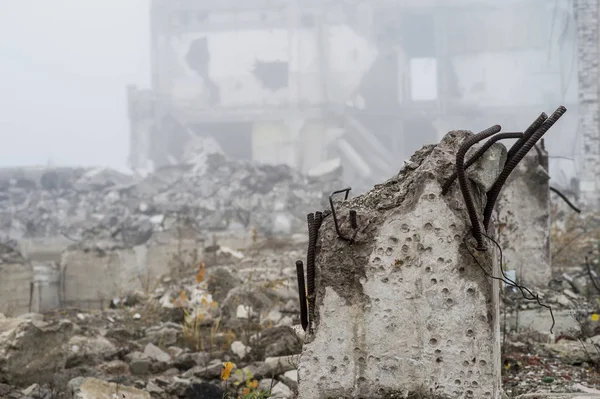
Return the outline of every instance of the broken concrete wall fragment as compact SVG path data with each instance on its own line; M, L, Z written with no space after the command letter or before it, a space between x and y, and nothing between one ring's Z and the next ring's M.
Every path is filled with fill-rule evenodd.
M552 276L550 246L550 199L548 167L548 153L540 148L539 153L535 151L530 151L514 170L503 189L496 210L496 225L498 240L503 250L505 269L516 271L517 282L523 285L530 285L536 287L546 287Z
M452 131L438 145L425 147L416 153L397 176L365 194L335 205L340 231L345 237L353 237L353 243L338 238L331 214L325 218L319 232L316 261L316 304L313 334L308 334L299 366L299 398L358 397L380 398L403 397L421 394L423 398L459 397L464 398L500 398L499 284L485 274L498 275L495 249L491 244L488 252L477 252L471 234L471 228L465 205L457 184L443 197L440 188L453 170L458 149L471 134L465 131ZM469 176L479 184L472 184L475 205L480 218L485 202L485 189L491 186L502 169L506 150L497 144L494 150L485 154ZM350 226L350 210L356 211L356 230Z
M113 298L120 298L137 290L149 291L163 275L177 277L193 273L197 264L190 264L202 259L203 251L203 243L188 235L182 237L175 231L157 233L141 246L106 248L102 250L75 246L64 252L61 262L61 305L66 306L75 306L92 309L106 307Z
M31 286L34 272L31 264L18 249L18 245L15 241L10 240L0 243L0 313L7 315L18 315L29 311Z
M31 264L24 262L20 263L0 263L0 313L7 315L17 315L29 312L31 284L33 279L33 270Z

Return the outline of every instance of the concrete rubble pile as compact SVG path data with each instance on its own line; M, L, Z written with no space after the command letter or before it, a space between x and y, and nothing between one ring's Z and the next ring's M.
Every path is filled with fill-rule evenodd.
M292 398L297 388L297 364L303 338L297 327L299 311L295 278L294 262L307 247L303 236L281 243L265 238L257 241L253 247L243 251L217 253L218 265L201 271L190 268L188 277L178 280L164 277L158 286L148 292L137 292L113 303L109 309L92 311L71 308L10 318L0 315L0 399L78 398L82 399L113 398L114 394L123 393L126 398L163 399L187 398L222 399L227 389L236 398L246 389L271 393L270 398ZM233 362L233 369L228 380L223 381L221 373L226 362Z
M154 229L167 229L175 220L174 213L183 213L202 231L230 229L251 226L266 234L303 229L306 211L314 207L323 205L324 193L339 188L314 177L306 177L283 165L259 165L246 161L228 159L213 148L208 148L205 154L195 154L188 164L164 167L145 177L134 176L107 169L74 169L16 170L0 172L0 229L11 238L50 237L62 234L75 241L103 238L135 246L148 237Z
M12 239L6 239L0 242L0 264L11 264L22 263L26 261L22 253L20 252L18 242Z

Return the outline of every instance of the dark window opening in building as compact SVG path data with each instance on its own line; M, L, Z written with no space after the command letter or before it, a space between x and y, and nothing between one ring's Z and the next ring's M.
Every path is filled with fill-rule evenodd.
M206 86L210 94L210 103L213 105L217 105L220 101L220 92L218 86L209 78L209 69L210 55L208 45L208 41L206 37L202 37L193 41L186 56L186 61L190 68L197 72L203 79Z
M265 88L275 91L284 88L288 86L289 72L289 66L287 62L277 61L268 62L260 61L256 61L253 73Z

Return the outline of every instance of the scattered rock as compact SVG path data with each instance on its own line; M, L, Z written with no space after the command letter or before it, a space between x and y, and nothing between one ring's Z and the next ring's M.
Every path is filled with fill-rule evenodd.
M145 348L143 354L146 357L152 360L159 362L169 363L171 360L171 356L160 349L151 343L149 343Z
M114 360L107 363L102 364L98 366L98 370L106 374L119 376L129 374L130 370L129 371L129 366L126 362L119 360Z
M246 347L243 343L239 341L236 341L231 344L231 349L236 356L241 359L242 359L251 351L251 347Z
M130 371L132 375L142 376L148 374L150 370L151 362L143 353L137 352L132 352L126 356L129 364Z
M0 329L5 331L0 334L0 378L11 385L26 386L35 383L41 383L50 382L56 370L64 368L66 361L66 355L62 349L65 342L67 342L73 333L74 325L69 321L42 322L27 320L17 322L3 319Z
M192 383L187 389L185 393L185 399L222 399L224 394L223 390L218 386L213 384L207 383Z
M85 378L77 388L75 384L73 384L72 399L114 399L115 397L119 398L134 399L151 399L150 393L149 393L133 387L121 385L122 384L111 383L95 378Z

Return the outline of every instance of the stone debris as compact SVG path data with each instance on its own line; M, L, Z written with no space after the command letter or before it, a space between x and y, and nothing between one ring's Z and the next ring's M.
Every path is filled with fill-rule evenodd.
M133 387L120 385L116 383L112 383L94 378L85 378L82 383L72 394L72 399L119 399L123 398L130 399L150 399L151 397L150 393Z
M322 180L318 174L310 177L304 176L285 165L261 165L246 161L229 159L209 145L203 145L204 152L196 151L187 164L164 167L144 177L106 169L50 169L27 173L21 170L4 171L0 176L0 227L10 238L53 237L62 234L74 241L109 240L121 245L131 246L143 244L154 231L171 229L181 214L199 231L209 231L254 227L264 234L285 230L304 231L305 215L312 208L326 206L326 193L339 188L340 184L328 176Z
M26 258L23 255L19 249L19 245L17 241L13 239L6 239L1 241L0 242L0 264L18 264L27 262Z
M48 311L42 314L27 314L18 318L0 317L0 398L23 399L38 398L103 398L118 393L130 398L222 398L225 391L249 389L246 384L256 380L256 392L268 384L273 398L292 398L298 387L296 370L302 343L292 325L299 324L299 307L297 298L294 260L302 257L307 243L301 240L283 247L263 237L252 249L240 251L244 255L226 257L215 267L208 268L199 276L194 268L188 269L190 276L179 279L165 278L150 292L136 292L121 298L114 298L106 309L93 311L75 308ZM220 377L225 362L231 362L235 365L227 384ZM238 304L248 309L243 320L236 317Z

